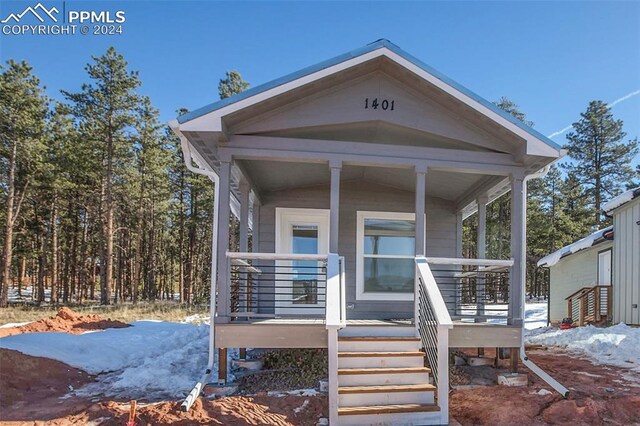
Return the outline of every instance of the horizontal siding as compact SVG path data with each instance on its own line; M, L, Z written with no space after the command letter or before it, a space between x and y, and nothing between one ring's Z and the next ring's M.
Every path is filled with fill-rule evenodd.
M582 288L592 286L596 284L598 277L598 252L605 250L613 245L611 242L603 242L589 249L578 252L562 259L555 265L550 268L550 322L557 322L568 316L566 298L573 293Z
M635 200L614 211L614 241L613 264L613 280L614 284L613 295L613 316L614 322L623 322L629 324L640 324L640 224L640 198Z
M363 181L341 182L339 238L339 254L345 256L345 268L347 284L347 302L356 304L354 308L348 311L348 319L399 318L413 318L413 302L391 301L356 301L356 231L357 211L415 212L415 193L382 186ZM274 192L264 194L264 204L260 207L259 230L259 251L270 253L275 251L275 207L302 208L315 208L328 209L330 192L328 185ZM426 203L427 225L426 237L427 255L439 257L456 257L456 216L453 204L444 200L427 198Z

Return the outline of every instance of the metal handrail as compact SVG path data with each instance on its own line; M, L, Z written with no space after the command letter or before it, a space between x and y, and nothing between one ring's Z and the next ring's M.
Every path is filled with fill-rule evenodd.
M490 320L496 322L508 322L515 312L511 299L510 276L515 260L454 258L432 257L426 257L439 288L449 309L450 315L457 319L470 320L477 322L481 322Z
M414 296L414 313L416 332L420 338L422 348L425 352L428 361L431 368L434 381L437 387L437 402L440 409L440 424L448 424L449 358L449 330L454 326L441 293L429 267L427 257L415 257L416 272Z

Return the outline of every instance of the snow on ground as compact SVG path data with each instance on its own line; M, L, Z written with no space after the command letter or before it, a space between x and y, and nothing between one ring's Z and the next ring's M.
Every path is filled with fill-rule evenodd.
M30 322L18 322L16 323L7 323L0 325L0 328L7 328L18 327L32 323Z
M9 303L24 302L34 302L36 293L35 294L36 288L29 286L23 286L19 294L17 287L10 286L7 294ZM45 288L45 301L50 301L51 292L50 288Z
M55 359L98 376L98 383L84 390L85 394L97 393L112 397L154 400L169 398L179 398L185 396L204 372L208 359L208 346L209 326L155 321L136 321L127 328L113 329L76 335L54 332L21 334L0 339L0 348L13 349L29 355ZM230 358L237 357L233 352Z
M627 368L640 372L640 328L630 327L622 323L611 327L603 328L587 326L563 330L551 327L547 327L529 331L526 335L526 343L531 344L539 344L547 346L557 346L565 348L574 353L586 356L597 363Z
M525 304L525 328L529 330L535 329L541 327L546 327L547 323L547 302L530 301ZM485 306L485 314L491 316L501 316L505 317L504 319L498 318L492 318L487 320L488 323L497 324L506 324L506 320L508 305L506 304L491 304ZM461 311L462 315L475 315L476 311L476 305L464 305ZM473 319L464 319L461 321L466 321L473 322Z
M209 324L210 322L210 316L207 312L207 314L195 314L187 316L181 321L182 323L197 324Z

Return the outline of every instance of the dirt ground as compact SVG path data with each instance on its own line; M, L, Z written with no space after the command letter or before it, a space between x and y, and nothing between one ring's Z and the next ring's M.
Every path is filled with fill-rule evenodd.
M94 330L101 330L109 328L119 328L128 327L128 324L122 322L104 318L98 315L80 315L66 307L62 307L55 316L43 319L20 326L14 327L0 328L0 338L17 334L37 332L65 332L75 334L80 334L87 331Z
M127 423L130 403L126 401L96 401L92 399L69 396L70 391L92 382L94 377L80 370L51 359L28 356L13 350L0 349L0 425L123 425ZM257 396L235 396L212 400L200 398L187 413L180 411L180 402L164 402L153 404L139 404L136 419L136 425L194 425L215 424L232 426L249 425L316 425L320 418L327 417L328 403L325 396L306 397L293 395L281 397L269 396L260 392ZM24 333L53 331L77 334L90 330L126 327L125 323L105 319L97 315L80 315L67 308L62 308L55 316L18 327L0 328L0 337Z
M68 397L69 391L91 382L93 377L79 370L54 360L28 356L15 351L0 349L0 425L92 425L121 426L127 423L130 403L120 401L95 402L88 398ZM232 426L249 425L276 425L280 426L303 425L316 425L319 419L328 415L327 397L319 396L312 397L296 396L274 397L260 395L251 397L243 396L227 397L215 400L199 399L187 414L180 410L180 402L166 402L139 405L136 418L136 425L194 425L215 424Z
M579 425L627 425L640 424L640 375L624 369L594 364L586 359L582 359L559 350L538 351L527 351L530 359L569 389L571 393L567 399L563 398L539 378L529 372L529 386L523 387L483 386L453 391L450 396L450 415L463 425ZM520 372L528 372L525 367L520 366Z
M608 424L621 425L640 424L640 375L624 369L597 365L563 351L529 351L531 359L570 389L571 393L565 400L534 375L529 373L529 387L511 388L499 386L483 386L454 390L450 396L450 416L464 425L593 425ZM0 425L124 425L128 419L129 401L100 401L68 396L69 392L91 382L94 378L86 373L54 360L28 356L15 351L0 349ZM261 392L254 396L234 396L211 400L200 398L188 413L179 411L179 402L164 402L152 404L139 404L135 425L184 425L217 424L233 426L240 425L316 425L319 419L328 416L328 405L326 396L305 397L301 396L270 397ZM12 332L61 331L74 333L105 328L112 326L121 327L127 325L91 315L82 317L69 310L63 310L55 317L8 330Z

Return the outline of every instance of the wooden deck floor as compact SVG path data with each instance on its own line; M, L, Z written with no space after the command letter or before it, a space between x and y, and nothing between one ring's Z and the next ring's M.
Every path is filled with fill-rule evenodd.
M322 348L327 347L327 336L323 318L271 318L246 321L236 321L225 324L216 324L216 342L219 347L258 347L271 348L278 347L282 348L315 347ZM453 328L449 334L450 347L460 348L497 347L519 347L522 333L522 328L518 326L488 323L477 323L462 321L453 321ZM412 321L404 319L397 319L379 320L347 320L347 327L371 326L376 327L413 327Z

